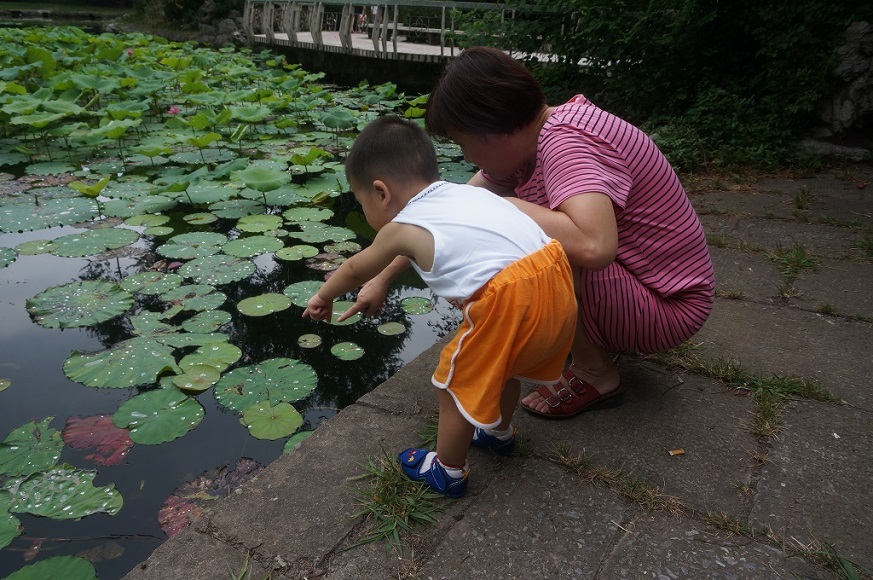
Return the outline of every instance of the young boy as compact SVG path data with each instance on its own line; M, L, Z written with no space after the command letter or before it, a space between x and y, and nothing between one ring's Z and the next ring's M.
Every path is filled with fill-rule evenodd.
M404 473L413 480L426 482L431 488L454 499L465 495L469 471L466 458L469 445L507 454L515 449L515 433L510 421L520 395L520 380L557 385L574 335L577 309L569 262L559 242L550 239L538 225L508 201L481 188L440 181L437 158L430 138L421 127L398 117L384 116L371 123L359 134L345 162L347 179L370 225L378 232L372 244L343 263L309 301L302 316L329 321L334 300L377 276L399 257L408 261L433 291L464 311L456 336L442 351L439 365L432 378L439 402L439 420L436 452L411 447L398 455ZM361 308L348 310L342 320Z

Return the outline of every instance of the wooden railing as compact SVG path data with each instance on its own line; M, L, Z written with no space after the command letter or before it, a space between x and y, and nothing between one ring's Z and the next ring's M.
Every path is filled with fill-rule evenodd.
M439 48L438 57L443 58L454 56L457 49L453 40L460 32L455 29L455 12L491 10L500 11L501 20L514 18L514 12L503 4L470 2L444 2L432 0L382 0L377 4L353 4L340 0L246 0L244 16L244 28L250 42L262 42L312 48L319 50L338 49L351 53L356 51L351 34L355 26L355 7L363 8L367 18L366 30L372 43L372 51L377 57L398 58L398 40L402 37L408 42L417 42ZM339 33L339 47L327 46L324 36L327 31ZM371 9L377 7L374 15Z

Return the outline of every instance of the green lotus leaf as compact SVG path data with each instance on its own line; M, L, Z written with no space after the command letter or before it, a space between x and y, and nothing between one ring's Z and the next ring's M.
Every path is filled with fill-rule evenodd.
M333 211L328 209L320 208L297 207L286 210L282 215L285 220L294 222L297 221L325 221L329 219L333 216Z
M243 299L237 305L238 310L243 314L250 316L265 316L277 312L285 310L291 306L291 299L284 294L272 293L267 293L261 295Z
M164 316L160 313L148 311L143 311L135 316L130 316L130 321L132 325L132 331L134 335L145 337L155 338L160 335L178 332L178 327L163 322Z
M48 328L66 328L88 326L108 320L124 313L131 307L134 301L133 296L117 284L102 280L76 282L50 288L26 301L26 308L36 323Z
M319 122L333 129L340 130L347 130L356 126L356 116L350 110L337 107L329 110L318 116Z
M346 301L335 301L333 307L333 312L330 324L337 326L345 326L354 324L360 321L361 317L360 313L354 314L349 318L340 322L337 321L339 317L355 304L354 302Z
M224 375L215 386L214 391L215 397L219 404L226 408L240 412L258 402L267 401L271 404L283 402L295 402L308 396L317 386L317 376L312 367L295 359L285 358L272 358L258 364L237 368Z
M232 344L227 342L221 343L213 343L202 345L193 353L184 357L179 363L180 368L185 368L198 364L207 364L215 368L220 371L224 370L242 357L242 350Z
M299 337L297 343L301 348L316 348L322 344L322 339L319 335L315 334L307 333L309 334L304 334Z
M189 137L185 140L199 149L204 149L217 140L223 139L220 134L214 132L210 132L203 135L199 135L194 137Z
M427 314L433 310L433 303L430 299L423 297L407 297L402 300L400 305L402 310L406 313L416 315Z
M265 119L272 112L269 108L262 106L251 106L247 107L229 107L233 119L239 121L247 123L259 123Z
M236 226L239 230L252 233L263 232L276 229L282 226L282 219L280 216L264 214L258 215L248 215L239 219Z
M380 334L388 336L403 334L406 330L406 328L402 323L396 322L390 322L379 325L377 328L377 330Z
M310 222L293 222L302 231L289 231L289 236L300 240L310 244L332 241L337 242L351 240L357 236L352 230L343 227L326 225L319 222Z
M348 191L349 187L341 182L335 174L326 173L314 179L309 179L300 188L299 193L307 199L314 202L322 198L337 197L344 191Z
M283 247L275 252L275 257L280 260L287 261L296 261L312 257L318 254L318 249L313 246L300 244L288 247Z
M41 163L33 163L27 166L25 173L32 175L58 175L75 172L77 168L63 162L43 162Z
M48 240L32 240L34 241L24 242L16 246L15 248L20 255L38 255L51 252L56 246L55 242Z
M249 188L261 192L268 192L277 188L290 182L291 178L290 174L286 172L261 166L251 166L243 170L234 172L230 175L232 179L243 182Z
M179 275L193 279L196 283L209 285L226 284L243 280L251 276L256 270L255 264L247 259L221 254L197 258L187 263L178 270Z
M31 114L17 116L11 118L9 122L13 125L26 125L37 129L41 129L46 127L52 123L68 116L68 114L62 113L52 113L43 111Z
M11 264L16 260L18 256L18 252L16 249L4 247L0 247L0 268L4 268L9 266Z
M119 139L126 133L128 129L140 126L143 121L140 119L124 119L120 120L112 120L105 124L95 129L85 132L90 136L98 136L110 139Z
M235 199L222 202L218 202L207 207L214 214L223 219L238 219L248 215L257 214L263 211L263 205L258 201L246 199Z
M211 149L201 149L173 154L169 158L172 162L185 165L193 165L212 164L226 162L236 158L236 153L227 149Z
M63 368L65 375L70 379L90 387L103 388L126 388L154 383L161 374L167 371L176 372L176 367L172 349L151 338L139 337L118 343L110 349L91 354L74 353L65 361Z
M22 528L19 520L9 512L11 501L8 492L0 489L0 549L5 547L16 537L21 534Z
M0 232L18 232L43 229L54 226L68 225L87 221L98 217L98 207L96 201L83 197L65 198L43 199L37 204L32 200L28 200L17 203L7 203L0 207Z
M161 195L152 195L127 199L115 199L109 200L103 203L103 214L108 217L113 217L126 218L145 213L152 213L165 212L172 209L177 205L177 201L168 197Z
M347 260L345 256L338 254L321 253L306 260L306 264L308 268L319 271L332 271L338 269L341 264Z
M308 202L310 199L302 195L300 186L296 184L288 184L266 192L260 192L254 189L246 188L239 192L240 197L255 201L272 206L288 206L296 204Z
M190 285L184 285L163 294L160 297L163 301L171 303L179 312L184 311L203 311L214 310L221 306L226 300L226 295L215 290L214 286L203 284L194 284ZM165 312L165 317L172 317L175 313L169 316Z
M56 556L23 567L9 575L3 580L40 580L47 579L82 580L97 580L96 572L92 563L83 558L75 556Z
M172 273L167 273L155 271L145 271L123 278L119 284L121 288L131 293L137 293L145 295L160 295L181 285L184 280L182 276Z
M54 240L55 246L51 254L62 257L83 257L126 246L131 244L140 238L138 232L129 229L111 228L101 228L63 236Z
M172 227L158 226L146 228L143 232L143 235L157 237L164 237L172 234L175 231Z
M220 377L220 371L213 366L200 364L188 367L184 369L184 373L172 377L172 381L174 385L183 391L201 392L206 390L218 381Z
M10 387L12 383L10 379L0 378L0 392L4 391L5 390L9 387Z
M166 345L178 349L215 343L226 342L228 339L227 335L222 333L200 333L185 332L181 333L172 333L153 336L153 338Z
M177 388L164 387L145 392L132 398L120 405L113 416L113 420L116 426L128 429L132 440L136 443L149 445L168 442L184 435L197 426L204 416L204 409L197 400L191 398Z
M241 258L250 258L264 254L278 251L284 245L282 241L275 237L262 235L250 236L230 241L222 247L222 253Z
M114 515L121 509L123 502L122 497L113 484L95 488L93 481L98 472L82 470L64 464L26 476L7 480L3 487L10 493L11 511L56 519L78 519L91 514L102 513Z
M242 422L248 427L250 435L260 439L274 440L294 434L303 423L303 416L289 403L282 402L272 405L267 401L262 401L254 404L243 412Z
M218 217L212 213L202 212L197 212L199 213L194 213L184 216L184 221L192 225L206 225L218 221Z
M364 354L364 349L355 343L351 342L342 342L332 346L329 352L341 360L356 360L361 358Z
M305 308L309 299L317 293L324 283L323 281L311 281L307 280L291 284L284 289L283 293L289 297L294 305Z
M26 476L53 467L58 461L63 445L60 432L48 425L55 417L47 417L38 423L31 421L11 431L0 445L0 474L11 476Z
M93 184L89 184L81 181L74 181L68 185L70 188L84 194L89 197L97 197L103 191L110 180L108 176L101 179L97 182Z
M298 448L299 444L313 434L315 432L310 430L300 431L295 434L288 439L283 446L283 453L287 453L292 451Z
M188 260L217 254L228 240L226 235L210 232L180 234L171 238L167 242L156 249L157 253L164 257L184 260Z
M189 333L210 333L231 322L232 318L230 314L222 310L210 310L212 311L200 312L181 324L182 328Z
M141 215L133 216L124 220L125 225L136 226L154 227L163 225L170 221L170 216L153 214L143 214Z

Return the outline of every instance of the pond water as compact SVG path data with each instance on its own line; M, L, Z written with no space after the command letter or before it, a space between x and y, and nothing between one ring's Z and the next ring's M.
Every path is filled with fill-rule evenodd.
M244 457L264 466L282 454L285 438L273 441L252 437L238 415L217 404L211 390L196 396L205 409L205 417L195 429L171 442L158 445L134 445L119 465L99 466L85 458L93 450L77 450L65 445L59 462L85 469L97 469L94 485L114 484L125 501L118 515L94 514L78 520L58 520L19 514L25 532L0 552L0 578L30 562L57 555L85 554L94 564L100 578L120 578L168 537L157 521L159 512L176 487L223 466L230 471ZM306 419L302 429L313 429L379 384L435 342L457 322L450 306L436 299L413 277L396 284L381 316L346 327L304 320L298 307L258 318L242 316L233 306L240 299L270 291L280 292L291 281L322 278L324 274L262 256L256 274L242 282L220 288L229 298L224 308L234 320L222 329L243 352L242 361L256 362L275 357L297 358L312 366L319 377L318 387L307 399L293 404ZM0 394L0 432L4 435L28 421L54 417L51 426L62 431L69 416L112 415L120 404L138 393L139 389L90 388L66 378L62 366L73 351L96 352L131 336L130 329L120 318L86 328L48 329L34 323L25 308L26 301L47 288L81 279L117 280L143 270L153 253L155 242L144 237L134 245L135 256L80 259L44 255L22 256L0 272L0 377L10 380L12 385ZM0 235L0 247L14 247L26 241L53 239L79 230L67 226L32 232ZM327 351L330 345L340 341L353 341L365 349L365 356L355 361L341 361ZM435 310L423 315L409 315L400 308L401 300L418 295L434 301ZM322 348L308 349L297 347L297 336L317 332L324 340ZM407 331L388 337L376 331L379 324L388 320L402 322Z

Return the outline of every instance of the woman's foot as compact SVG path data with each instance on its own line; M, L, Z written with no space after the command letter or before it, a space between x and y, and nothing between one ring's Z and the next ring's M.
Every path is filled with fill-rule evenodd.
M585 411L619 406L623 401L623 389L620 384L620 376L617 366L611 364L599 370L583 369L572 363L563 374L559 385L539 385L536 389L521 400L522 407L533 414L555 418L568 418Z

